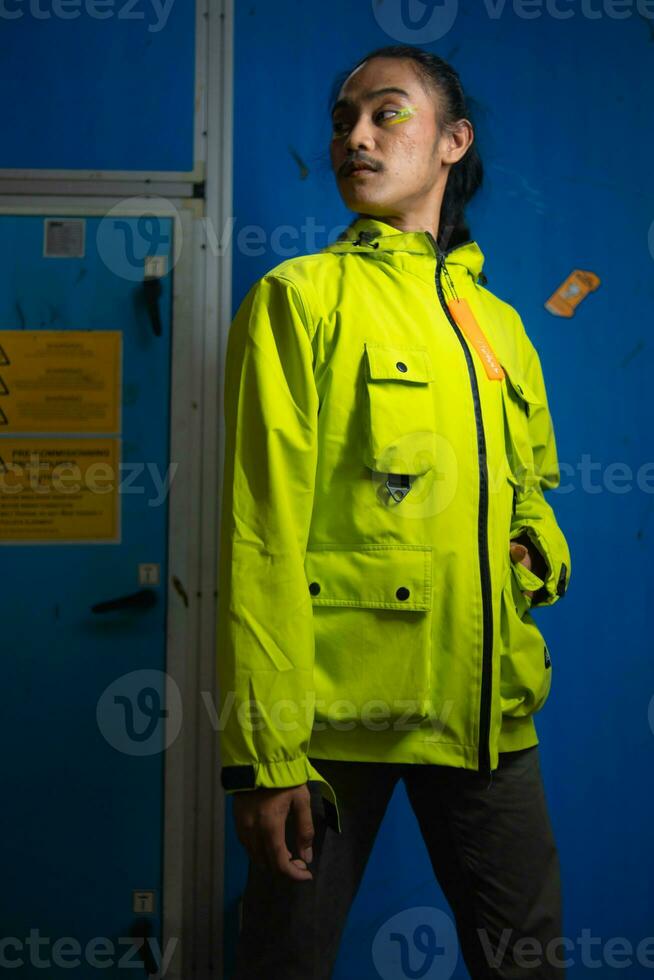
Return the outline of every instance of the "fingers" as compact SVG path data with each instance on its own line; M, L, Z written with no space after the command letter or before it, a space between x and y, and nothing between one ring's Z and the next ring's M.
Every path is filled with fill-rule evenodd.
M531 556L527 547L524 545L516 541L510 541L510 556L512 561L516 563L521 563L531 570ZM534 591L522 590L524 596L531 599L534 595Z
M237 837L247 852L252 862L258 867L263 868L267 867L267 856L263 844L263 839L260 834L256 823L248 815L242 816L238 814L235 806L235 812Z
M524 562L524 559L529 556L528 549L523 545L516 542L510 542L510 554L513 561L518 562Z
M314 836L314 828L312 814L310 792L304 794L293 797L293 804L296 828L296 849L300 856L309 864L313 859L312 845Z
M268 860L268 865L271 870L297 880L310 880L313 876L301 859L292 859L291 854L286 845L285 838L285 822L274 821L270 823L264 831L264 845Z
M309 849L313 836L313 828L310 809L310 795L308 786L304 785L292 789L282 790L261 789L235 794L234 807L237 835L255 865L289 877L295 880L308 880L314 877L301 857L293 858L286 844L286 823L291 807L299 814L299 823L302 829L298 830L305 852L308 840Z

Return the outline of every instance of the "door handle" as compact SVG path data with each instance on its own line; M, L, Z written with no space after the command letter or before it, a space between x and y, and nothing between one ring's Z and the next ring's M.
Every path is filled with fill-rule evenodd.
M97 603L90 608L93 613L101 613L119 610L131 609L144 610L153 607L157 602L157 593L151 589L143 589L138 592Z
M157 974L160 968L160 964L158 964L152 951L152 946L149 941L152 936L153 927L151 922L147 919L141 918L134 921L130 928L130 938L143 940L137 947L137 953L142 960L145 973L149 976Z
M162 329L159 305L159 300L162 290L160 278L156 276L146 276L143 285L145 296L146 305L154 334L157 336L162 336Z

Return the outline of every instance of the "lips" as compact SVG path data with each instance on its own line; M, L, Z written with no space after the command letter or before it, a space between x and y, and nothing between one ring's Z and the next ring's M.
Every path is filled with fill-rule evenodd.
M347 166L345 170L345 176L349 176L354 173L365 172L375 172L375 168L369 165L362 163L355 163Z

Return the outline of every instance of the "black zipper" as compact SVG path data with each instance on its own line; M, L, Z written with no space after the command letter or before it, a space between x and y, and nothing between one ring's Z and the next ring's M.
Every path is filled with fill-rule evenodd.
M433 246L437 259L435 282L439 301L462 346L466 360L472 391L476 425L479 471L478 545L482 595L483 634L479 748L478 757L478 771L491 776L489 739L491 708L493 628L492 598L488 544L488 477L485 436L478 383L471 352L458 325L449 310L445 301L441 280L441 271L445 258L454 248L442 253L431 232L424 232Z

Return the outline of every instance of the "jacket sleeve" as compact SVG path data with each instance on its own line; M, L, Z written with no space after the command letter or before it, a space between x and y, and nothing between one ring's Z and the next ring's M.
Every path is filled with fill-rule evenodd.
M259 787L287 787L322 778L306 759L314 708L313 674L314 646L312 603L303 566L312 512L317 451L318 397L314 380L310 327L299 290L291 281L269 274L256 282L243 301L230 328L226 349L224 390L225 450L220 534L217 673L222 787L228 792Z
M570 580L571 560L568 544L555 516L552 506L543 493L560 485L560 474L555 437L540 360L537 352L527 335L523 332L525 378L540 403L531 406L528 418L528 425L533 461L533 471L529 474L524 487L517 487L510 536L513 541L528 538L542 556L540 577L530 575L524 566L517 570L519 574L524 572L523 588L535 589L530 606L551 605L565 594Z

